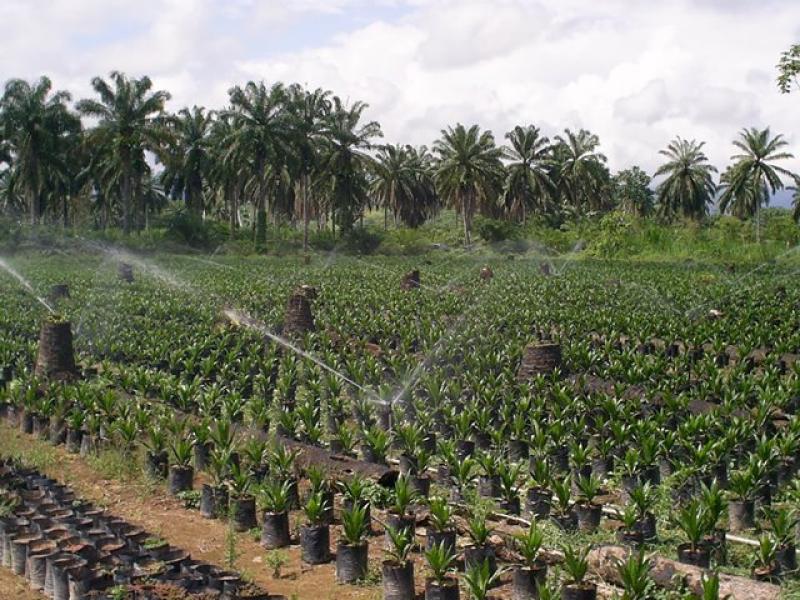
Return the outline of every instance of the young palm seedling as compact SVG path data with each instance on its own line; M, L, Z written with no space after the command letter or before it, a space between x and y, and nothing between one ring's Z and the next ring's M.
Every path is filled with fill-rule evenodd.
M266 480L258 490L258 503L263 512L263 519L261 541L261 545L268 549L282 548L289 545L290 541L288 512L290 505L290 496L291 490L289 482L281 481L276 478L271 478Z
M303 507L306 523L300 529L301 556L303 561L312 565L327 563L330 559L330 535L329 526L325 519L327 504L322 492L316 492L309 496Z
M493 574L496 570L496 562L494 550L489 543L489 538L492 533L492 529L488 526L485 511L479 507L474 507L472 516L468 520L468 534L472 543L464 549L464 553L465 567L467 568L481 565L486 561L489 567L489 571Z
M564 560L563 567L566 574L566 579L562 591L562 596L563 600L587 600L596 598L596 584L585 580L588 570L588 564L587 559L589 548L577 549L570 545L567 545L562 548L564 555Z
M440 497L434 497L429 500L429 522L426 533L426 549L428 550L440 544L444 544L449 553L454 554L456 546L456 532L452 523L452 509L446 500Z
M426 550L425 557L431 576L426 579L425 586L425 600L459 600L459 587L458 580L451 575L455 565L456 554L442 541Z
M169 469L168 488L171 494L176 495L183 491L192 490L194 471L191 465L192 455L192 444L190 440L185 438L179 438L174 440L170 447L171 454L174 462Z
M485 600L489 590L499 578L503 571L493 570L490 560L486 559L480 563L467 566L463 579L469 591L471 600Z
M342 515L342 535L337 544L336 559L336 578L339 583L353 583L364 578L367 574L368 556L368 545L366 538L369 527L369 522L366 513L366 507L356 505L349 509L345 510Z
M534 519L525 533L515 535L515 548L523 556L524 564L515 568L513 576L513 583L514 597L519 600L532 600L537 598L537 587L545 583L547 574L547 565L538 555L544 541L544 534L539 528L537 523Z
M414 545L413 539L407 530L387 527L386 533L390 543L387 553L388 557L382 564L383 597L387 600L413 600L415 594L414 585L414 562L408 558Z

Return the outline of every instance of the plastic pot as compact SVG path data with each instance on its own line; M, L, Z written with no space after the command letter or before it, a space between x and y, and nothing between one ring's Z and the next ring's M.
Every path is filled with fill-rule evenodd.
M677 550L678 559L681 563L702 568L709 568L710 564L710 552L709 548L701 546L696 546L693 550L690 543L678 545Z
M501 492L501 478L496 475L494 476L480 476L478 480L478 491L481 496L487 498L495 498L500 496Z
M482 545L471 545L464 548L464 554L465 568L468 569L475 566L480 566L484 561L488 561L489 565L490 575L496 571L496 559L494 549L490 546L484 544Z
M285 511L275 513L273 512L264 512L263 519L261 541L261 545L268 549L276 549L288 546L290 542L289 523L288 513Z
M538 599L538 585L544 585L547 574L547 567L544 562L537 560L533 567L521 566L516 567L513 572L512 589L512 596L513 600L534 600Z
M300 528L300 536L301 556L302 560L308 564L315 565L327 563L331 560L330 553L330 536L329 525L325 524L318 525L309 525Z
M600 524L602 513L602 506L590 503L576 503L573 509L576 516L578 529L583 532L593 532L597 530Z
M75 430L71 428L68 428L66 438L66 445L68 453L77 454L80 452L83 434L82 430Z
M565 513L554 514L551 517L554 523L564 532L573 532L577 530L578 524L576 515L574 511L570 510L569 512Z
M368 543L365 541L355 545L348 544L343 541L338 541L337 548L335 565L336 579L339 583L353 583L364 578L367 574L368 562Z
M794 572L797 568L796 548L795 545L790 543L790 544L781 545L777 550L775 556L776 561L781 572Z
M731 500L728 504L729 528L731 532L737 532L753 528L755 524L754 516L755 510L754 502L750 500Z
M443 543L448 554L455 554L456 548L456 531L451 529L450 530L440 531L429 528L426 531L426 551L430 551L433 547Z
M396 531L405 530L413 544L416 524L416 521L413 515L401 515L391 512L387 512L385 520L386 520L387 531L385 534L385 544L387 548L391 547L391 538L388 532L388 529L393 529Z
M447 578L441 583L433 579L427 579L425 585L425 600L459 600L459 583L457 579L453 578Z
M526 509L529 513L538 518L547 517L550 513L552 501L552 492L544 488L533 487L528 489L526 496Z
M577 584L573 584L563 585L561 595L562 600L596 600L597 596L597 588L595 584L590 583Z
M172 465L169 469L168 482L168 490L172 495L176 495L184 491L192 490L194 472L191 466Z
M246 495L239 498L231 499L232 524L235 531L240 532L247 531L257 526L255 499L252 495Z
M413 600L415 596L414 577L414 564L412 560L408 560L402 563L394 561L383 561L382 568L383 596L384 600Z

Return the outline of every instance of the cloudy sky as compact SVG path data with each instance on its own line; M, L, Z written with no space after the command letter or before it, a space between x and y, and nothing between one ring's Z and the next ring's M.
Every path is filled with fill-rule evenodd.
M800 39L800 0L137 0L0 0L0 79L49 75L57 86L72 91L76 98L90 94L89 78L117 69L136 75L147 74L173 94L172 109L188 105L223 106L230 85L253 80L298 82L331 89L344 98L365 100L370 106L368 116L381 122L387 142L430 143L446 124L478 122L500 137L516 124L535 123L552 136L564 128L586 127L599 134L612 169L638 164L651 171L658 163L658 152L676 135L706 140L709 157L722 168L732 151L730 142L743 126L769 126L785 135L800 157L800 94L782 96L775 87L775 65L782 50ZM800 161L787 165L800 171Z

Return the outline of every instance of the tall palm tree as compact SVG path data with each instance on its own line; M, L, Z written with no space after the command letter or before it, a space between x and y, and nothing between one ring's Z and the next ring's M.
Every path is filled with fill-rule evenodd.
M784 168L774 164L774 161L792 159L794 154L781 150L789 144L780 133L772 138L769 128L761 130L754 128L743 129L733 143L741 152L730 157L733 163L724 173L721 179L722 194L719 199L720 212L730 212L739 218L756 217L756 226L757 238L760 242L760 226L759 219L761 207L769 204L770 196L785 187L781 176L794 180L795 174Z
M707 214L708 207L712 202L717 189L712 176L718 170L711 165L702 149L705 143L678 137L659 153L669 159L655 173L656 177L667 176L658 186L656 190L660 214L666 218L672 218L679 214L694 219L700 218Z
M203 209L203 189L211 166L211 145L210 134L213 123L213 112L207 112L201 107L194 106L191 110L187 108L180 110L177 115L169 120L174 138L172 143L165 154L165 168L160 179L165 190L171 197L183 197L188 208L194 215L199 215Z
M495 144L494 137L490 131L481 131L479 125L474 125L467 129L460 123L441 132L442 137L434 143L434 151L437 157L435 176L436 187L440 195L451 203L462 215L466 247L471 245L471 226L473 217L480 203L489 203L494 201L501 187L504 174L501 160L502 152Z
M503 157L510 161L506 168L507 172L504 189L504 194L507 210L514 215L520 215L524 223L528 211L533 210L543 212L548 211L554 188L549 172L552 162L550 152L551 148L549 139L541 134L540 129L530 124L528 127L517 126L505 136L511 145L503 148Z
M338 218L342 232L347 232L352 226L369 199L368 190L367 171L373 161L366 151L372 148L372 139L383 136L380 125L373 120L362 124L362 116L367 107L365 103L359 101L347 107L338 97L333 97L330 113L326 120L324 139L324 169L331 205L335 220Z
M258 83L249 81L244 88L236 86L229 90L231 108L223 113L232 120L231 137L225 141L231 153L248 159L255 203L256 217L256 230L255 241L257 248L264 249L266 242L266 219L268 207L268 167L276 168L284 163L286 159L288 138L288 127L286 111L286 90L282 84L278 83L268 87L262 82Z
M153 84L149 77L131 79L121 72L111 71L110 83L101 77L92 78L92 86L100 99L83 99L77 103L77 109L84 115L98 119L98 123L89 133L89 141L95 148L102 148L114 154L109 163L119 170L120 192L123 209L123 229L126 234L130 233L137 214L144 216L142 184L147 171L146 151L158 153L170 137L164 122L164 107L171 94L162 90L152 91Z
M331 92L318 88L311 92L296 84L288 88L288 101L287 105L291 129L291 144L293 151L293 161L296 168L303 223L303 250L308 251L310 209L309 204L312 173L318 168L321 143L325 130L325 120L331 108L330 96Z
M33 84L19 79L8 80L0 104L0 130L7 144L6 151L12 163L13 175L9 177L6 183L13 186L9 193L23 195L27 200L31 224L37 224L44 210L49 187L54 179L65 175L67 167L64 151L70 135L76 134L80 129L80 120L68 110L67 105L71 95L63 91L52 92L52 83L47 77L43 77Z
M554 176L565 204L580 212L587 210L601 210L609 204L608 187L610 176L605 164L607 159L605 155L598 151L600 143L598 136L584 129L574 132L566 128L563 136L556 136L556 145L553 149L555 163Z

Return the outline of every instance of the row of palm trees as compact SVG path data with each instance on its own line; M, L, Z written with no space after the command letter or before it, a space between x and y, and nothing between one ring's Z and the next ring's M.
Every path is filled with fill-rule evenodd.
M586 130L567 130L550 140L536 126L518 126L506 134L506 145L499 145L492 134L476 125L447 127L431 148L377 144L382 134L379 123L364 120L365 103L347 104L327 90L251 82L230 89L228 106L217 112L194 106L171 114L166 111L169 92L154 89L151 80L112 72L110 77L91 80L96 97L80 100L72 107L69 93L54 90L47 77L33 82L10 80L0 101L0 203L5 212L26 210L33 225L47 215L58 215L68 224L70 207L89 203L103 227L119 223L126 233L145 227L149 214L170 199L181 200L194 215L214 215L228 219L232 232L241 226L242 208L251 213L257 244L265 240L267 219L302 223L304 246L308 247L310 223L347 231L366 210L382 207L387 226L390 212L395 222L417 228L445 205L455 208L463 224L465 241L468 245L475 214L524 221L530 216L586 215L618 208L644 216L703 218L718 197L720 209L742 218L756 215L774 193L798 177L775 163L790 158L784 137L753 128L741 131L731 164L715 182L716 171L703 151L703 142L678 138L661 151L666 161L654 174L663 179L653 191L651 178L637 166L611 176L597 136Z

